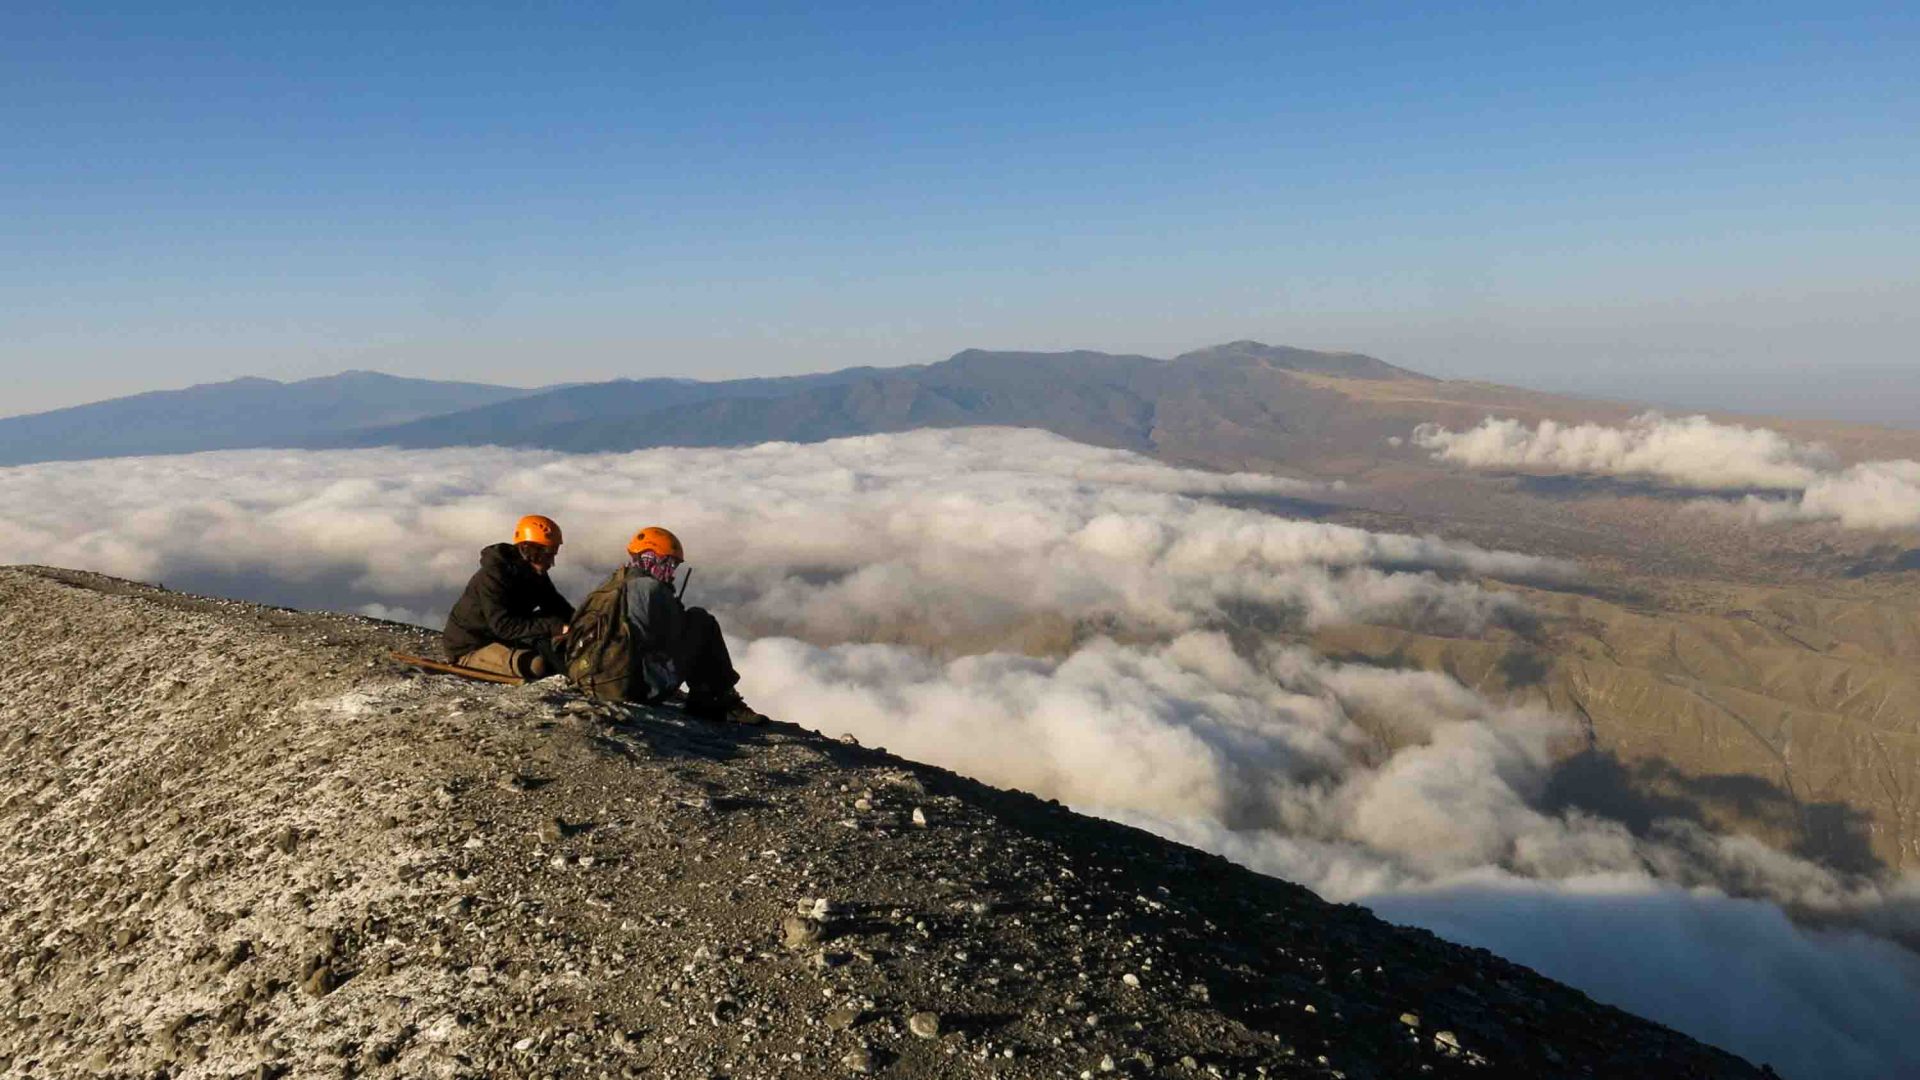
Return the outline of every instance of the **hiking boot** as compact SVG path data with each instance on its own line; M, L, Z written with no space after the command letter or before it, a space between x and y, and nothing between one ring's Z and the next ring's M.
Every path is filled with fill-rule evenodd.
M688 714L711 721L751 725L765 724L767 718L750 707L738 693L729 690L721 693L697 692L688 694L684 708Z

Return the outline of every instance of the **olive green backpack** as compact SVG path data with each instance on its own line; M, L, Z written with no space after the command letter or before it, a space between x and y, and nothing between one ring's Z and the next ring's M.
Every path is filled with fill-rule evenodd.
M608 701L628 700L630 686L644 693L645 685L634 662L630 629L625 612L624 589L629 568L621 567L586 598L575 612L568 637L566 674L570 682L591 698Z

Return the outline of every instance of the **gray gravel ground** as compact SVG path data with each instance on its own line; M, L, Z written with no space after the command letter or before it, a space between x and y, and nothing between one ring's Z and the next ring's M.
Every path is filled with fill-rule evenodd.
M371 620L192 597L77 572L0 567L0 867L0 1075L144 1077L1075 1077L1762 1076L1764 1071L1479 950L1458 947L1149 835L794 726L718 727L671 711L591 705L554 680L511 689L410 672L384 659L387 649L436 650L433 634Z

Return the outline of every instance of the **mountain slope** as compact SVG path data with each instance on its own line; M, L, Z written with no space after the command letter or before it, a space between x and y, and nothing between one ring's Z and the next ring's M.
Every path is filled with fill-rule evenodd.
M771 441L809 441L927 427L994 425L1036 427L1091 444L1152 452L1170 448L1175 459L1197 461L1252 455L1269 463L1296 451L1290 441L1333 430L1344 397L1311 384L1306 376L1430 383L1426 377L1360 354L1322 353L1242 341L1190 353L1172 360L1084 351L1052 353L967 350L934 365L882 369L860 368L814 376L712 383L654 380L579 387L477 410L353 434L328 445L415 447L494 444L607 452L671 445L722 446Z
M364 427L385 426L423 416L473 408L535 393L524 389L477 384L400 378L373 372L355 371L290 383L254 378L142 394L37 414L0 419L0 465L253 447L294 446Z
M619 380L566 386L482 406L320 439L318 445L426 447L465 445L554 445L566 432L606 425L616 428L662 410L678 411L705 403L749 399L776 399L804 393L815 388L859 380L875 369L857 368L819 375L706 382L684 379Z
M1453 946L1179 845L784 724L740 730L696 724L670 712L594 706L545 684L506 689L405 672L383 661L388 647L432 648L432 635L360 619L196 598L74 572L0 567L0 644L15 661L0 670L0 859L0 1072L8 1075L327 1076L539 1075L1029 1077L1069 1075L1761 1077L1750 1065L1477 950Z

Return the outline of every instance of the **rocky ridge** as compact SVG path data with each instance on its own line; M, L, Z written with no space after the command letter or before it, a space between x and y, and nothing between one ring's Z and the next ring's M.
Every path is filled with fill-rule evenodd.
M668 1077L1523 1076L1749 1077L1767 1072L1479 950L1458 947L1156 837L791 725L721 728L660 710L589 704L553 681L508 689L411 672L384 659L388 648L434 649L433 634L375 621L194 597L77 572L0 567L0 753L0 1075L13 1077L656 1076Z

